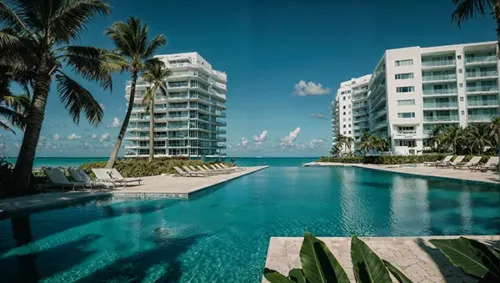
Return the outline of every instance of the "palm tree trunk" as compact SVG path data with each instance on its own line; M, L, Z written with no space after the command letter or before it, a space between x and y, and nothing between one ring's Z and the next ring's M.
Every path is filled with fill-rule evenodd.
M155 97L156 93L153 93L150 102L151 103L149 112L150 112L150 141L149 156L149 162L152 162L154 155L154 115Z
M43 122L46 105L51 82L50 68L47 58L42 58L37 79L29 112L27 122L21 147L14 170L14 175L16 186L9 188L9 194L10 196L29 194L30 182L32 174L33 165L37 147Z
M124 137L127 129L130 118L134 103L136 84L138 74L138 70L133 70L131 77L132 78L131 85L131 89L127 111L118 136L112 153L107 163L105 168L113 168L121 146Z

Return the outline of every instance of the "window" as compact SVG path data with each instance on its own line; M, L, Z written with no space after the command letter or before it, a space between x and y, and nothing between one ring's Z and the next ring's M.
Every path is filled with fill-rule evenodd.
M398 118L415 118L415 112L404 112L402 113L398 113Z
M412 79L414 78L414 74L412 73L402 73L398 74L395 74L395 79L397 80Z
M351 105L348 105L349 110L351 107Z
M464 115L465 113L463 109L461 112L461 115Z
M463 102L464 101L464 97L460 97L460 101Z
M463 87L463 83L459 83L459 87L462 88Z
M403 106L415 105L415 99L409 99L405 100L397 100L398 105Z
M343 112L343 115L346 115L346 112Z
M346 109L346 106L343 106L343 109Z
M349 124L348 126L350 129L351 125L351 124Z
M413 59L407 59L405 60L397 60L395 61L395 65L396 67L401 66L412 66L413 64Z
M460 68L458 71L460 74L463 73L463 69Z
M343 97L343 100L346 100L346 97Z
M346 133L346 131L343 131L344 136Z
M462 58L461 55L457 55L457 59L461 59Z
M414 86L404 86L402 87L397 87L396 90L397 93L401 93L414 92Z
M351 131L350 131L347 133L351 134Z
M346 125L343 125L343 128L346 128Z

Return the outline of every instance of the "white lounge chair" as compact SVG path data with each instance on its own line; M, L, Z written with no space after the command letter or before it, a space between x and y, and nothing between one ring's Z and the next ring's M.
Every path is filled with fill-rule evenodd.
M215 174L222 174L222 172L218 172L213 170L205 169L199 165L195 166L197 167L198 171L210 173Z
M187 172L191 174L197 174L203 176L208 176L213 174L209 172L201 172L196 170L192 170L187 166L182 166L183 169Z
M187 172L178 167L175 166L173 167L177 172L178 173L173 176L193 177L203 177L207 175L205 175L199 174Z
M498 170L499 161L499 157L498 156L494 157L490 157L487 162L483 165L472 166L471 171L476 171L478 170L482 172L488 172L486 171L491 170L493 171Z
M71 168L67 170L75 181L80 183L84 183L86 187L90 187L90 189L91 189L95 187L103 188L101 187L110 188L114 188L114 183L108 182L109 183L103 182L95 182L91 180L91 179L86 173L83 169Z
M45 174L48 178L51 183L55 186L63 188L71 188L73 191L76 187L85 188L85 183L79 182L70 182L63 173L60 169L57 169L45 168L44 171Z
M113 179L112 179L109 173L109 169L101 168L93 168L92 171L96 177L96 180L102 182L108 183L112 183L114 186L117 182Z
M437 169L437 167L453 167L461 164L465 156L458 156L451 162L449 162L439 163L435 165Z
M236 166L234 166L230 167L223 163L221 163L218 165L226 169L232 169L236 171L243 171L247 169L242 167Z
M481 157L475 156L468 161L469 162L459 164L455 166L454 165L454 169L470 169L476 166L477 166L481 159Z
M431 162L424 162L424 166L433 166L437 164L443 163L447 163L450 162L453 157L453 155L448 155L450 156L446 156L443 160L439 161Z
M121 175L117 169L113 168L111 169L109 169L109 174L112 179L119 183L121 183L125 185L125 186L130 183L134 183L137 182L139 186L143 180L139 178L126 178Z
M211 164L208 166L214 170L220 172L230 173L234 171L229 169L220 168L216 166L214 165L216 164Z

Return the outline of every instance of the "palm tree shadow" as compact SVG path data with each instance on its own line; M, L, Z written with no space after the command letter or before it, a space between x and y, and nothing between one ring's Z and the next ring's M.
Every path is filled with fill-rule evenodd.
M107 266L93 272L88 276L76 282L143 282L147 277L156 276L154 282L179 282L182 276L181 262L178 258L200 239L207 235L200 234L194 236L179 238L157 238L152 241L158 245L154 249L134 254L128 257L120 259Z

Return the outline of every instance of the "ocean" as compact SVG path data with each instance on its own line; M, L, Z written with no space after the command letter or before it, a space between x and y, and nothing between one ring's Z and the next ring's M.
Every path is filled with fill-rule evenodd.
M235 161L236 164L240 166L247 166L266 165L274 167L291 167L300 166L304 163L316 161L319 157L264 157L260 158L250 157L232 157ZM106 162L109 157L36 157L34 164L34 168L47 167L76 167L88 162ZM7 158L7 161L14 164L17 158ZM225 161L230 161L231 157L227 157Z

